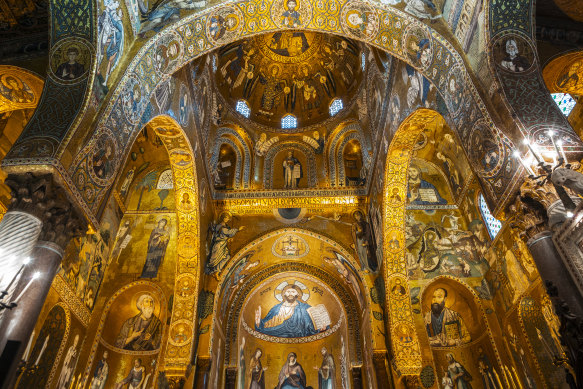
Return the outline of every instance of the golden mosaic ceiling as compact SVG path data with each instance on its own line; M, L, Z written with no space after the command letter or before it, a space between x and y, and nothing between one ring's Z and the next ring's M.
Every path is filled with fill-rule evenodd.
M362 78L359 45L351 40L330 35L308 32L286 31L261 35L251 39L244 40L225 46L218 51L218 63L216 71L217 85L228 106L234 109L240 99L245 101L250 109L250 119L262 125L274 128L281 128L281 119L289 113L297 118L297 128L310 126L322 122L330 117L330 104L337 98L342 98L344 107L354 97Z

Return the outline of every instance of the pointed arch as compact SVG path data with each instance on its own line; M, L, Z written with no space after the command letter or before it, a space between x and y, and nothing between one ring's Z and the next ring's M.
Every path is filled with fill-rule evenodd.
M328 162L329 176L329 185L335 187L344 186L345 179L344 175L344 161L342 155L346 143L353 139L357 139L360 144L362 149L363 165L369 170L371 163L371 155L369 152L371 148L370 144L363 134L359 123L355 122L343 123L334 130L328 143L326 158Z
M218 162L220 148L222 144L229 144L235 151L237 155L237 159L235 171L235 189L247 189L250 187L251 153L249 145L242 135L236 130L227 126L219 128L216 132L215 138L216 140L214 144L209 166L214 167Z
M178 224L178 238L176 267L175 290L179 289L179 283L188 277L194 286L194 293L187 295L174 295L174 304L180 303L187 307L191 307L191 317L196 317L196 312L198 300L198 291L200 287L200 265L199 261L200 251L199 245L200 237L200 217L198 189L198 182L193 150L182 128L174 119L167 115L163 115L152 118L149 123L164 144L168 152L173 175L176 209ZM177 344L169 336L160 369L168 368L168 375L182 376L191 362L191 350L196 341L197 327L193 325L187 341ZM179 326L183 318L177 311L173 310L168 331L172 331L175 326Z
M411 304L406 260L405 223L405 213L408 170L413 154L415 144L425 125L435 118L438 113L428 109L419 109L405 119L396 132L388 150L384 180L383 201L383 241L384 261L382 269L386 289L385 294L389 297L391 285L400 284L405 286L406 293L400 298L387 298L385 303L388 320L387 324L391 334L391 346L395 359L396 368L401 375L418 375L422 368L422 360L420 343L415 328ZM394 333L396 328L405 329L411 334L412 341L406 344L397 343L398 335Z

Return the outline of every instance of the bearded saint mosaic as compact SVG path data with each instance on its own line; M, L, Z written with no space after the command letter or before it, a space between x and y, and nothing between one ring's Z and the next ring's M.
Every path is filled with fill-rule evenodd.
M115 342L115 346L122 349L134 351L148 351L157 350L160 346L162 331L162 323L155 313L156 307L156 301L152 295L144 292L137 300L136 307L139 312L134 316L127 319L123 324L118 334Z

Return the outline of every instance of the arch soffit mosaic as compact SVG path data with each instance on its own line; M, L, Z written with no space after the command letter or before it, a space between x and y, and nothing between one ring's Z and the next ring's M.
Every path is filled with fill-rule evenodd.
M187 62L216 48L230 41L235 41L243 37L283 29L277 22L271 19L267 9L252 2L239 2L193 14L165 29L142 47L127 69L123 78L104 111L98 127L123 128L118 133L119 143L127 147L128 140L135 130L137 118L146 119L142 116L145 103L141 107L138 101L138 115L134 112L131 118L125 117L122 98L131 87L139 84L144 96L149 96L158 84ZM310 10L317 14L306 26L306 30L326 32L345 36L362 41L389 52L396 57L407 62L413 62L407 52L407 39L412 33L425 34L431 41L433 58L438 57L440 61L433 61L426 67L413 63L437 88L444 95L446 102L457 128L471 126L480 119L507 144L511 142L495 126L486 108L470 78L463 58L445 38L414 18L398 10L388 7L361 2L349 2L340 5L337 14L323 14L317 7ZM239 12L244 19L239 30L217 42L206 36L205 24L208 15L221 9L226 12L230 6L232 12ZM348 12L356 7L369 11L375 25L364 35L350 29L346 23L338 20L342 12ZM174 38L180 43L180 54L162 71L154 69L153 63L155 52L161 41ZM461 100L449 95L446 90L447 80L449 76L459 75L458 82ZM96 183L93 189L97 195L96 200L100 201L110 183ZM316 23L324 16L334 21L334 28L323 28ZM462 116L460 108L464 105L472 114ZM257 11L261 10L261 14L249 14L249 10ZM495 170L500 171L503 167L501 162ZM72 166L68 171L73 172L77 166ZM259 23L261 15L263 23Z
M185 318L195 316L198 299L198 292L200 280L199 269L199 240L200 232L198 184L193 150L183 129L174 119L167 115L162 115L152 118L148 123L163 142L168 152L173 176L178 224L178 235L175 288L179 288L178 283L189 277L193 286L193 293L176 295L174 301L193 308L189 315L182 311L173 310L169 327L169 331L180 324ZM177 345L169 339L165 351L164 362L167 368L171 368L176 371L185 372L190 361L190 353L197 329L193 326L187 341Z
M419 109L404 120L397 130L388 150L384 181L383 198L383 240L384 264L383 275L387 294L395 284L405 285L405 293L395 298L387 298L385 302L392 342L391 347L395 356L397 370L403 375L415 375L420 373L422 366L422 361L420 344L415 327L412 311L406 258L405 227L406 200L408 169L414 153L414 146L425 125L433 120L439 113L429 109ZM413 340L407 343L400 342L396 332L396 328L407 328ZM396 197L389 197L396 191L400 195Z
M240 249L232 257L223 270L221 274L228 274L233 267L241 259L263 241L283 234L290 233L309 236L317 239L329 245L347 259L350 264L356 269L360 268L358 263L348 249L333 239L323 234L306 229L294 227L289 228L279 228L265 233L260 236ZM366 294L363 284L362 271L357 270L359 278L359 287L364 294ZM216 289L222 293L225 280L223 277ZM216 299L215 304L219 304L219 299Z

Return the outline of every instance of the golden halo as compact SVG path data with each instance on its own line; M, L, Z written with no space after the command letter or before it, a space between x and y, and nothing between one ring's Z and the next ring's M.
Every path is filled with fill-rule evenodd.
M152 298L154 307L154 315L156 315L159 319L160 317L162 305L154 292L142 290L134 294L131 299L130 304L131 308L137 309L138 303L141 303L146 296L150 296Z
M354 210L351 214L351 216L354 220L355 218L355 214L358 212L360 212L363 217L363 219L366 219L366 215L365 215L364 211L361 210L361 209L358 209Z
M231 213L227 211L224 211L219 214L218 219L220 221L222 220L224 216L227 216L232 220L233 217Z
M284 8L288 11L289 11L289 8L288 3L291 1L295 2L296 4L295 10L298 12L301 6L301 5L299 0L285 0L284 4Z
M360 18L360 12L357 10L352 10L348 12L346 16L346 20L345 20L347 24L350 28L357 29L360 27L350 22L350 16L353 14L357 14Z
M236 14L228 14L225 18L225 26L227 31L232 31L236 30L239 25L239 19ZM229 28L228 25L227 21L230 17L231 18L235 20L237 22L232 26L234 27Z
M18 88L20 89L24 89L24 82L18 77L12 74L5 74L0 77L1 82L7 89L12 90L13 88L12 86L8 84L7 79L9 78L13 78L18 84Z
M272 74L272 69L275 68L277 69L277 74L275 74L275 76L279 76L281 73L281 68L279 64L272 64L272 65L268 67L268 76L271 76Z
M170 48L171 46L175 46L176 47L176 51L174 55L168 55L168 59L171 60L175 60L179 55L181 50L180 45L175 39L168 44L167 53L170 53Z
M74 42L63 47L61 54L62 61L68 62L68 53L71 48L75 48L76 49L78 54L77 58L77 62L82 63L84 63L84 53L80 46Z

